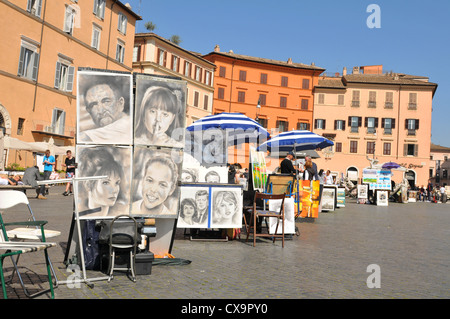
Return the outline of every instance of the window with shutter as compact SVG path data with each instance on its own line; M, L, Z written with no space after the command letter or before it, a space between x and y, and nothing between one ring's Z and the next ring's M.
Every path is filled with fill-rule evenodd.
M342 152L342 143L340 142L336 142L335 145L335 152Z
M367 144L366 150L366 154L374 154L375 152L375 142L368 141Z
M356 141L350 141L350 153L357 153L358 146L358 142Z
M247 75L246 71L242 70L240 70L239 75L239 80L242 81L246 81L246 73Z
M243 103L245 103L245 92L243 91L239 91L238 94L238 102Z
M218 89L218 99L223 100L224 98L224 88L220 87Z
M391 155L391 143L383 143L383 155Z
M106 4L106 0L94 0L94 7L93 11L96 16L101 19L104 19L105 8Z
M354 107L359 107L360 105L360 91L358 90L353 90L352 93L352 102L351 106Z
M99 50L100 41L101 29L98 27L94 25L93 27L92 36L91 47L95 48L95 49ZM136 58L135 55L133 50L133 59L136 59L132 61L137 61L137 53L139 47L135 47L136 51Z
M41 16L42 2L42 0L28 0L27 5L27 11L36 16L39 17Z
M209 96L205 94L204 97L204 110L208 110L209 104Z
M309 89L309 79L303 79L302 82L302 89Z
M408 109L415 110L417 109L417 93L409 93L409 100Z
M194 106L197 107L198 107L199 103L199 92L195 91L194 94Z
M267 84L267 74L265 73L261 73L260 78L260 83L263 84Z
M20 76L34 81L37 79L37 75L39 63L39 54L37 51L37 47L26 42L22 41L19 57L18 74Z
M321 93L319 94L318 95L318 104L324 104L324 102L325 94Z
M310 102L306 99L302 99L301 102L301 109L304 110L308 110L308 102Z
M280 99L280 107L282 108L286 108L287 106L287 98L285 96L281 96Z
M283 87L287 87L288 85L288 77L284 76L282 76L281 79L281 86Z
M344 95L340 94L339 96L338 94L338 105L344 105Z
M385 99L385 108L392 109L393 107L393 92L386 92Z
M119 13L118 18L118 29L122 34L126 34L127 24L127 18L123 13Z
M261 106L265 106L266 104L266 94L259 94L259 105Z
M226 67L222 66L220 66L219 71L219 77L226 77Z
M369 91L369 96L368 107L373 108L377 107L376 106L376 91Z

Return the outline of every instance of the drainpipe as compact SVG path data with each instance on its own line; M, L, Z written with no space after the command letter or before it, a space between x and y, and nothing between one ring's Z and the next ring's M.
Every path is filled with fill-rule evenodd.
M111 6L110 19L109 32L108 39L107 54L106 63L106 67L104 68L108 69L109 56L110 50L110 44L111 32L112 20L112 16L113 8L117 0L114 0Z
M45 1L44 6L42 12L42 22L41 27L40 44L39 63L37 72L36 76L35 91L34 95L33 106L32 111L34 112L35 110L37 93L38 81L39 74L40 68L41 54L43 50L42 51L43 38L44 26L46 7L47 1Z

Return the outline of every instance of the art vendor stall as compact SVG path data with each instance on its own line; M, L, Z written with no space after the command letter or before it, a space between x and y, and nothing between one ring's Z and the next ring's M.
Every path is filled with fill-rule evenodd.
M388 204L389 193L391 190L391 178L392 174L390 170L386 169L364 169L363 174L362 183L368 185L369 193L369 197L372 197L371 201L376 204L380 206L387 206Z
M97 247L102 229L118 216L122 219L137 221L139 232L139 252L151 252L156 256L164 256L171 253L179 210L181 177L185 136L186 82L178 78L114 71L80 68L77 73L77 129L76 152L78 166L76 176L85 180L74 179L75 211L68 243L74 243L66 253L66 261L73 261L74 254L83 268L83 273L91 260L101 260L101 253ZM99 104L109 112L100 112ZM89 179L103 175L101 179Z

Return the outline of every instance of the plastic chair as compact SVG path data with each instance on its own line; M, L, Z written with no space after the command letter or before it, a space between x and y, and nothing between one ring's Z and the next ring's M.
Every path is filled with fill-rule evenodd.
M56 246L56 243L46 243L46 237L58 236L61 232L53 231L48 231L44 230L44 226L48 221L36 221L27 197L23 192L11 190L0 191L0 210L5 210L20 204L27 205L30 215L30 221L4 223L2 215L0 213L0 249L6 252L1 254L0 269L2 285L5 299L7 298L5 285L6 283L3 272L3 259L10 256L14 267L13 272L7 282L11 282L16 272L25 295L31 298L49 291L54 299L52 273L55 279L55 288L58 283L56 275L47 252L48 248ZM49 282L49 289L45 289L32 294L27 289L22 278L18 265L20 255L24 253L34 252L40 250L44 250L45 258L48 270ZM38 242L23 242L11 241L10 238L15 239L27 239L38 240ZM6 228L13 225L20 226L26 226L8 231Z
M138 225L136 220L132 217L128 215L119 215L112 220L110 225L109 242L109 277L108 281L112 280L114 270L130 270L131 272L132 281L136 282L135 269L135 260L138 243ZM130 258L127 268L115 268L116 250L121 251L128 250Z
M256 237L265 237L272 238L274 243L277 237L282 239L282 246L284 249L284 224L285 220L284 209L284 202L286 195L284 194L267 194L256 192L255 197L251 211L250 215L250 219L248 224L244 217L247 235L246 240L247 242L251 232L253 235L253 246L256 247ZM264 233L257 233L257 219L262 217L272 217L277 218L277 224L274 234ZM257 199L266 200L281 200L280 211L272 211L264 209L259 211L256 207ZM278 235L278 226L281 220L282 233Z

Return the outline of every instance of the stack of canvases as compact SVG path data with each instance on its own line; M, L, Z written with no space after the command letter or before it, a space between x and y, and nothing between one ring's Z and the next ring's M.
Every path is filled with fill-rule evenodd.
M186 99L186 82L178 79L137 74L135 95L133 95L133 77L131 73L124 73L101 70L90 70L79 69L78 74L77 119L77 147L78 177L107 176L107 178L99 180L78 181L78 191L76 195L76 209L81 219L103 219L125 214L135 217L155 218L158 229L171 231L178 215L180 193L178 183L180 179L183 157ZM152 250L157 254L163 255L169 251L170 237L163 231L158 233L152 244Z

